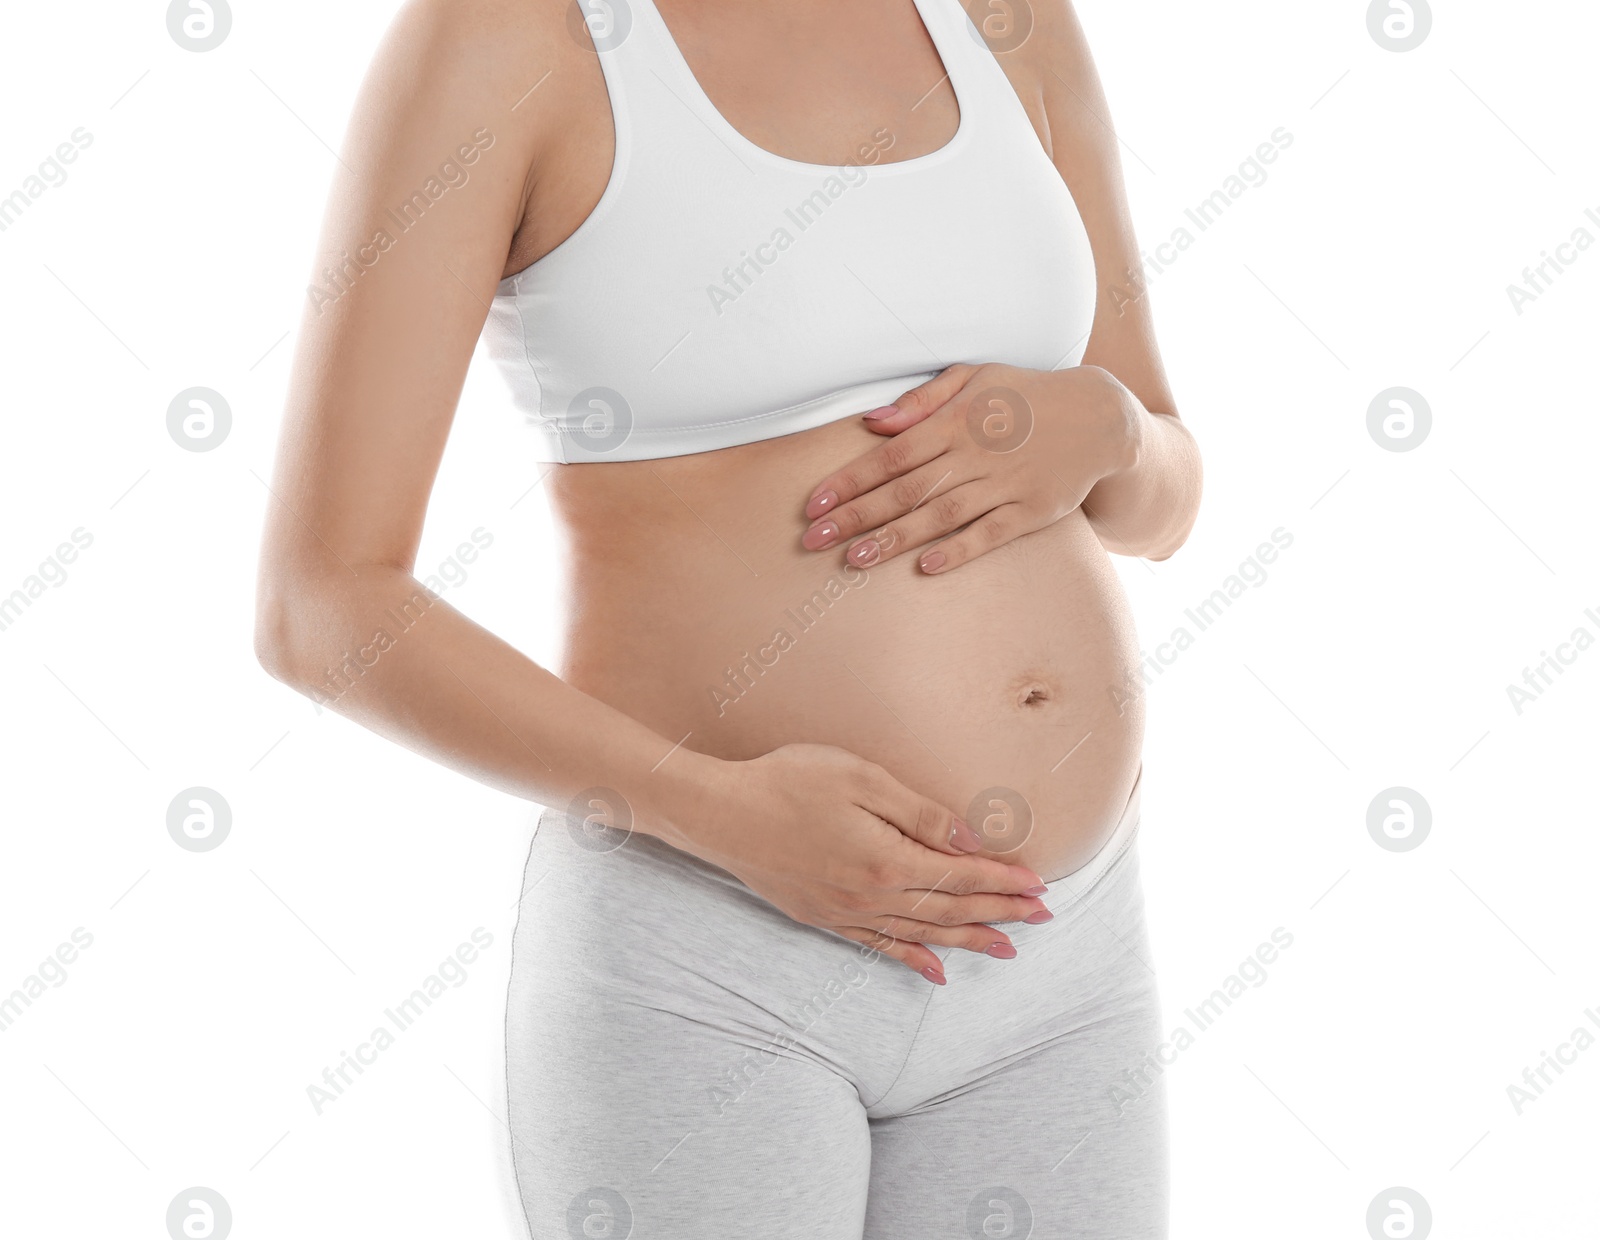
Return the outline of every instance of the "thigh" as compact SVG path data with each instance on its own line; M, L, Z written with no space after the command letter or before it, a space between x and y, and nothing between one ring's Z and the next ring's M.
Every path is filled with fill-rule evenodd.
M870 1154L865 1115L852 1087L817 1065L761 1051L657 1012L627 1011L605 1003L568 1013L585 1021L581 1031L551 1021L508 1039L508 1088L515 1174L531 1234L539 1240L644 1240L703 1240L708 1236L791 1236L814 1240L860 1240ZM730 1069L743 1083L730 1083Z
M1076 902L1059 899L1056 923L1021 929L1015 961L958 965L950 974L949 994L939 994L897 1091L871 1114L872 1162L865 1240L924 1240L932 1236L977 1240L1159 1240L1167 1234L1168 1158L1163 1068L1151 1052L1162 1044L1159 995L1149 960L1136 851L1128 849L1089 895Z
M743 941L763 928L749 908L691 874L666 873L642 856L584 854L558 834L536 842L515 937L506 1022L507 1095L514 1167L531 1235L540 1240L701 1240L708 1236L791 1236L811 1240L861 1240L871 1150L858 1086L793 1037L781 1002L746 978L744 957L764 947Z
M966 1091L920 1110L871 1122L872 1162L865 1240L922 1240L934 1236L976 1240L1159 1240L1166 1235L1168 1162L1164 1083L1153 1077L1134 1101L1128 1102L1124 1071L1143 1067L1156 1022L1135 1010L1061 1040Z

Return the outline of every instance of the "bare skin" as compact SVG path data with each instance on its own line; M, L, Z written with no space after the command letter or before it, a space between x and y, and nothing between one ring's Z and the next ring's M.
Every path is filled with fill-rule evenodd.
M999 923L1042 916L1038 885L1082 865L1114 826L1138 770L1144 716L1127 674L1139 661L1130 619L1106 550L1164 559L1184 541L1199 499L1199 454L1174 414L1144 302L1111 294L1139 266L1104 100L1066 0L1036 4L1034 35L999 60L1085 218L1103 287L1084 366L1063 373L1005 372L1036 407L1043 432L1004 461L970 453L951 430L981 373L954 367L875 424L852 417L808 432L709 453L647 461L549 466L544 488L566 549L564 648L546 670L419 587L412 572L427 502L472 350L497 282L551 251L589 214L611 171L610 110L597 61L558 0L415 0L395 22L362 88L330 199L317 272L370 239L388 209L474 142L470 179L444 196L336 301L308 308L298 346L259 570L257 652L271 673L410 748L520 796L558 807L599 786L643 829L729 870L790 916L874 946L941 984L943 971L925 943L1011 955ZM911 0L821 0L800 10L713 0L663 0L658 6L712 103L752 142L804 162L844 162L887 116L895 140L882 159L910 159L943 146L959 122L955 97ZM916 470L959 476L965 500L945 504ZM397 635L385 616L409 599L420 620ZM326 674L362 648L374 651L342 678ZM845 556L876 531L878 551Z

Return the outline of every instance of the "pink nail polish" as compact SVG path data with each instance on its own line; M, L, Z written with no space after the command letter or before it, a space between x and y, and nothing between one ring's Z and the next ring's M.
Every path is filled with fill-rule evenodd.
M946 558L943 553L935 551L925 555L920 559L919 564L924 573L934 573L945 564Z
M875 421L889 417L899 412L897 406L891 404L877 408L868 412L863 415L864 419Z
M1026 917L1024 921L1029 924L1043 924L1053 919L1053 914L1047 910L1040 910Z
M808 519L814 519L825 514L838 504L838 495L831 490L824 490L811 498L806 506L805 514Z
M852 563L865 566L873 564L879 559L881 552L880 544L873 540L867 540L853 547L847 557Z
M931 966L921 969L920 973L931 982L941 986L946 984L946 979L943 973Z
M1048 894L1048 888L1042 884L1026 889L1022 894L1026 896L1035 897L1039 897Z
M985 949L985 954L998 959L1014 959L1017 955L1017 951L1014 946L1004 943L994 943Z
M811 550L817 550L829 547L837 540L840 531L835 523L831 521L827 521L809 528L802 537L803 546Z
M966 822L956 819L953 825L950 838L953 846L965 852L974 852L982 849L982 841Z

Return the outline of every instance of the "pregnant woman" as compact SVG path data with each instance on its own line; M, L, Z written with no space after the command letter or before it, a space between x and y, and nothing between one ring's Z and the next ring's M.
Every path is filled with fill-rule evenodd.
M1159 363L1104 98L1068 0L964 11L957 0L609 0L418 0L403 9L363 85L336 178L292 380L261 564L257 649L270 673L400 743L542 806L523 880L505 1027L511 1151L530 1235L685 1240L731 1236L855 1240L1159 1237L1166 1220L1165 1112L1146 1056L1161 1041L1136 868L1142 704L1136 639L1108 552L1161 560L1184 542L1198 506L1200 467ZM563 543L559 656L545 669L425 590L412 573L426 506L470 358L481 335L528 426L529 484L541 481Z

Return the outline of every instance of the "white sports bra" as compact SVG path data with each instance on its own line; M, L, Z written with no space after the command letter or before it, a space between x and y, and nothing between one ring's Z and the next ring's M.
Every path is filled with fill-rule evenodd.
M960 112L959 130L943 148L910 160L873 164L893 140L888 127L861 136L857 164L815 165L778 156L748 141L717 111L698 84L652 0L587 0L607 21L591 27L612 109L616 153L609 181L592 214L552 251L499 284L484 330L484 342L536 436L535 458L547 462L638 460L703 452L806 430L881 406L955 362L1000 362L1044 371L1078 365L1093 322L1096 284L1091 248L1074 200L1046 153L1004 72L957 0L914 0L950 78Z

